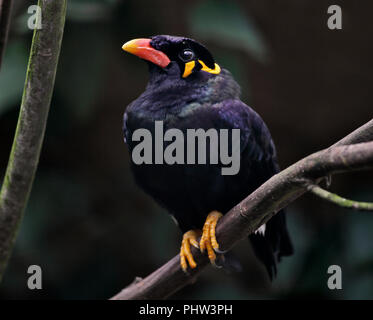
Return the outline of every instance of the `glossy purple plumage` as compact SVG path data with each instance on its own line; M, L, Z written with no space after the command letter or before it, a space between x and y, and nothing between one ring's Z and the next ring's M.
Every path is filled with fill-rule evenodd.
M139 165L132 163L131 167L137 183L161 205L169 211L177 220L180 228L183 232L197 228L201 229L209 212L216 210L225 213L242 200L270 177L279 171L274 144L266 125L256 112L239 100L240 89L228 71L223 68L221 74L215 75L202 71L196 72L185 79L181 77L180 63L173 61L165 70L150 64L150 77L148 85L144 93L129 105L124 116L124 136L131 153L136 143L131 140L132 134L136 129L145 128L154 131L154 121L163 120L164 129L177 128L184 132L188 129L228 129L239 128L241 133L241 161L239 174L231 176L221 176L221 165L189 165L185 164L169 165L165 164ZM249 236L255 252L259 259L264 263L271 278L276 272L276 264L282 256L292 254L292 246L286 229L285 214L282 210L267 223L265 234L253 234ZM155 39L158 43L169 44L168 48L172 47L172 37ZM183 38L174 38L177 43Z

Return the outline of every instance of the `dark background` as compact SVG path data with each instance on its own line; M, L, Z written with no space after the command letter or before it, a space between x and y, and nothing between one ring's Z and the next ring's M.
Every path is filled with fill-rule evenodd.
M178 253L181 234L167 214L136 186L129 170L129 156L122 137L122 115L127 105L143 91L147 81L147 66L141 60L122 51L121 45L130 39L158 34L168 34L189 36L207 45L219 64L231 71L242 88L242 99L261 115L270 129L277 146L281 166L285 168L308 154L327 147L372 118L372 30L373 5L366 1L317 1L313 0L281 1L258 0L232 1L160 1L70 0L60 60L44 145L34 186L11 260L0 289L0 298L13 299L107 299L139 276L144 277ZM336 299L373 299L373 214L338 208L311 195L305 195L288 208L288 221L296 252L291 258L284 258L277 278L271 285L263 268L254 258L249 245L245 240L234 249L243 263L243 272L229 276L224 271L207 268L195 284L180 291L172 298L193 299L329 298ZM35 1L16 1L10 37L0 77L0 176L4 175L16 125L32 34L27 28L27 7ZM358 200L373 201L372 172L361 172L333 177L331 190L344 196ZM27 287L27 267L33 264L40 265L43 271L43 289L31 291ZM334 264L341 266L343 273L343 290L330 291L327 286L327 268ZM327 29L327 7L339 3L343 11L343 30Z

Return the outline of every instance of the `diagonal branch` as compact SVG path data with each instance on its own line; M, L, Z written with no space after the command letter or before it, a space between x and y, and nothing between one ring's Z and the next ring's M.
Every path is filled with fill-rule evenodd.
M216 230L218 241L222 250L229 250L239 241L247 236L267 221L281 209L285 207L306 192L308 184L317 184L324 176L350 171L366 169L373 169L373 121L371 121L331 147L313 154L299 161L271 178L225 215L220 220ZM196 269L192 270L187 277L180 268L178 255L144 279L136 281L112 298L116 300L125 299L161 299L166 298L193 281L208 263L208 259L197 250L193 248L193 254L198 265Z
M332 147L336 146L354 144L360 143L362 142L373 141L373 119L371 119L371 120L348 135L333 145L332 146Z
M342 207L349 208L357 210L373 211L373 203L367 202L361 202L348 199L342 197L336 194L330 192L316 185L313 184L308 186L308 190L312 193L320 197L321 198L331 202L337 205Z
M32 186L40 155L54 83L64 26L66 10L66 0L39 0L38 4L41 8L42 16L42 29L34 31L30 56L19 117L12 148L3 184L0 193L0 281L3 274L13 247L17 233Z

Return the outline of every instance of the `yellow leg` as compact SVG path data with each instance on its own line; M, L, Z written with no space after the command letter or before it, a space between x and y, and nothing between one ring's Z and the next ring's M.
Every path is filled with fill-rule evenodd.
M190 245L192 245L198 249L199 247L197 239L201 236L201 231L199 230L190 230L184 234L180 251L180 264L183 271L186 272L188 267L188 263L192 269L196 267L197 265L192 255Z
M200 242L200 248L201 252L204 252L206 248L207 250L208 256L211 263L215 265L216 256L214 251L216 251L219 249L219 245L216 239L215 231L218 220L222 217L221 213L217 211L212 211L207 217L204 225L203 228L202 236Z

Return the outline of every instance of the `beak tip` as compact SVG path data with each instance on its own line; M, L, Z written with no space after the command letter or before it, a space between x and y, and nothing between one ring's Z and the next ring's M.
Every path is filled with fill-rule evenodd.
M121 47L123 51L130 52L131 54L131 48L133 49L137 47L137 43L133 40L131 40L126 42L121 46L123 47Z

